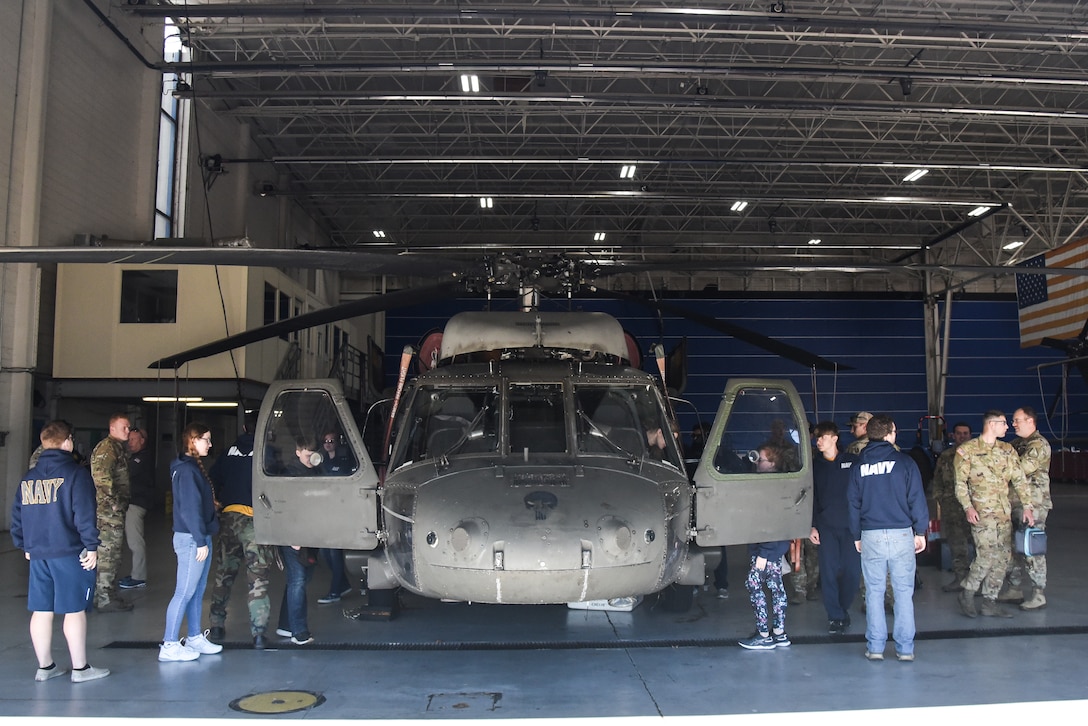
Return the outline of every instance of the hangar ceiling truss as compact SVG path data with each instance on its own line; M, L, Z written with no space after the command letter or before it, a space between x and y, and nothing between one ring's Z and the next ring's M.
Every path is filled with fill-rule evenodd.
M193 54L191 63L159 67L193 74L191 88L179 94L252 126L261 155L224 163L262 163L275 170L269 191L297 199L345 248L435 250L453 256L500 250L589 251L661 265L727 272L732 263L888 264L914 252L914 263L1004 265L1088 234L1088 2L1077 0L896 0L709 2L519 2L499 0L421 3L240 1L117 5L150 25L171 16ZM477 77L480 90L462 90L462 75ZM989 210L977 224L967 224L979 206ZM919 251L960 224L963 231ZM916 168L928 171L916 181L903 181ZM619 177L627 164L636 167L633 178Z

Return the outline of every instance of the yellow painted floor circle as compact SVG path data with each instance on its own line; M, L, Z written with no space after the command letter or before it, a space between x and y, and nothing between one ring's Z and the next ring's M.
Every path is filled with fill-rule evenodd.
M324 696L304 691L271 691L247 695L231 702L230 707L235 710L249 713L264 714L276 714L289 713L315 707L321 705L325 700Z

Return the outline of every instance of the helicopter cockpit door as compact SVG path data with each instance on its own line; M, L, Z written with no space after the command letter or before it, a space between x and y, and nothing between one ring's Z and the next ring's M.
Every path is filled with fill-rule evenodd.
M773 541L807 536L811 526L812 490L812 466L807 421L799 396L791 383L783 380L737 379L729 381L694 478L696 489L696 544L710 546Z
M379 545L378 526L377 477L338 381L332 380L306 381L290 380L273 384L265 396L257 423L253 468L253 510L256 539L259 543L360 550L373 550Z

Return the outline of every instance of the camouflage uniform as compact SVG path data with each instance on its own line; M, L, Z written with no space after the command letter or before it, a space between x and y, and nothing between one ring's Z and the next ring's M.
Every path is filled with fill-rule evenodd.
M246 569L247 599L252 636L264 635L270 615L270 599L268 593L270 564L274 561L271 547L256 544L253 516L237 511L223 511L220 516L220 532L218 538L218 560L210 610L210 626L215 627L224 627L227 615L227 605L232 587L239 571L244 564Z
M95 608L105 608L117 596L115 582L121 562L125 517L130 495L128 460L124 443L108 436L96 445L91 457L91 473L96 490L97 512L97 525L100 532L101 543L98 551L97 580L95 598Z
M936 463L933 481L933 495L940 507L940 517L941 537L948 545L951 557L952 570L955 576L954 583L962 582L967 576L971 562L969 544L970 546L971 529L964 510L956 496L956 480L954 468L956 448L951 446L941 454Z
M1020 456L1021 465L1027 480L1030 496L1029 503L1032 508L1036 527L1044 529L1047 515L1052 508L1049 471L1051 456L1051 445L1037 430L1027 437L1014 439L1011 444ZM1020 588L1022 580L1021 567L1037 591L1045 590L1047 577L1046 555L1027 557L1021 554L1014 554L1008 577L1010 588ZM1010 488L1009 495L1014 521L1021 521L1023 513L1022 500L1016 491Z
M973 507L979 516L979 523L971 525L976 554L967 577L962 583L965 593L973 593L981 587L983 597L992 603L999 594L1011 556L1011 508L1009 498L1010 484L1021 497L1027 498L1027 484L1019 457L1011 445L998 439L991 447L980 437L967 442L956 449L954 465L957 499L964 512Z
M802 552L800 566L794 568L794 562L790 563L792 571L784 577L789 594L789 602L796 605L808 600L815 600L819 598L816 592L820 581L818 555L818 548L807 539L801 539Z
M857 455L862 451L869 442L867 435L866 435L856 439L847 446L846 453Z

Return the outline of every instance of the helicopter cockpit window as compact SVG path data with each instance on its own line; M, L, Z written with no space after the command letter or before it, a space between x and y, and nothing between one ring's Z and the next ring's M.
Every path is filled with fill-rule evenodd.
M456 454L489 453L497 450L498 400L495 387L436 387L426 386L416 392L399 438L404 443L398 447L394 467L407 463Z
M679 454L671 435L671 426L656 391L645 385L585 385L575 386L575 399L578 415L577 429L579 451L586 453L608 453L639 457L646 456L671 463L679 468Z
M729 413L714 459L714 466L720 473L764 473L800 471L802 466L801 445L807 437L800 432L807 431L807 426L796 418L788 397L782 390L762 388L739 389Z
M288 390L279 394L265 433L265 454L262 466L264 474L271 476L347 476L358 470L359 456L343 433L346 429L329 394L320 390Z
M561 384L511 384L509 394L509 446L512 455L524 452L543 453L561 453L567 451L563 390Z

